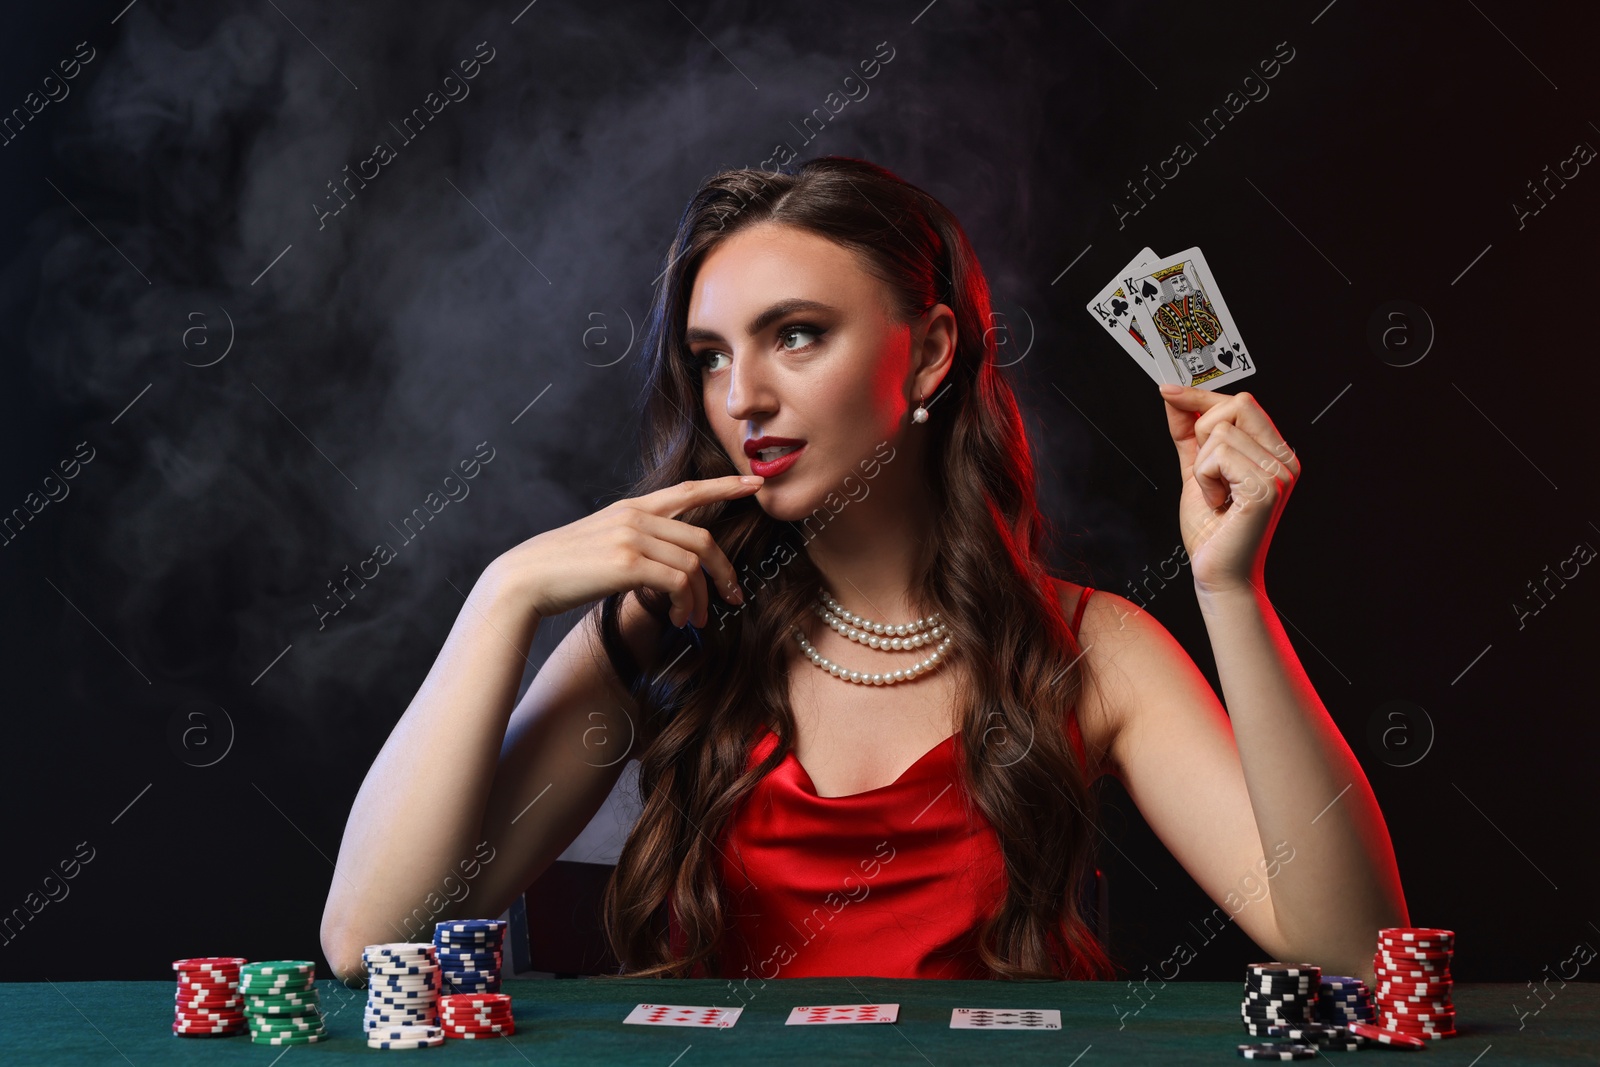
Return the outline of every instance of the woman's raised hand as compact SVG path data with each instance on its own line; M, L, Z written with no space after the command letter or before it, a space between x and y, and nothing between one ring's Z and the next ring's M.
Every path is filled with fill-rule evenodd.
M628 589L651 588L670 595L672 624L680 627L692 619L699 628L707 625L710 607L708 585L702 567L715 583L722 598L733 605L744 602L733 566L707 529L677 520L676 516L701 505L758 492L764 480L756 476L732 476L686 481L637 497L621 499L588 516L525 541L495 560L530 597L532 607L542 618L561 613Z

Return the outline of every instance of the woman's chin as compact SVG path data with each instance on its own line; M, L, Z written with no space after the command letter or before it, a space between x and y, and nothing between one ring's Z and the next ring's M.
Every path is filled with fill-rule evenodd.
M813 516L818 509L831 517L831 513L824 503L821 494L809 492L802 486L774 483L765 484L756 495L757 504L773 519L778 521L797 522Z

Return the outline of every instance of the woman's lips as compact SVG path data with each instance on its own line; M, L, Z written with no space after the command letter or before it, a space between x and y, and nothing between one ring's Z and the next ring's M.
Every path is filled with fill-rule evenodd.
M765 462L756 457L751 457L751 468L753 474L766 478L771 478L784 472L795 462L806 446L802 444L771 462Z

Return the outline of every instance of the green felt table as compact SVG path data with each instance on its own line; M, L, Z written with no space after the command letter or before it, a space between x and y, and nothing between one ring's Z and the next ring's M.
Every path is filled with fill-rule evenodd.
M726 981L590 979L509 981L518 1031L513 1037L484 1041L447 1041L443 1047L406 1052L367 1049L362 1028L364 993L325 979L318 982L330 1037L319 1044L285 1048L255 1045L246 1038L182 1038L171 1035L172 982L43 982L0 984L5 1029L0 1064L128 1064L344 1062L390 1056L468 1063L552 1065L629 1063L668 1067L698 1067L709 1064L907 1064L1059 1064L1148 1063L1165 1065L1240 1062L1235 1046L1246 1039L1237 1012L1243 982L1150 982L1141 1000L1125 982L1001 982L826 978L752 982L735 994ZM1322 1059L1416 1056L1419 1063L1477 1065L1595 1063L1600 1057L1600 985L1572 982L1547 992L1538 1014L1517 1015L1539 1005L1524 984L1461 984L1454 989L1461 1033L1414 1054L1382 1049L1326 1054ZM722 1030L626 1025L621 1020L640 1002L745 1007L735 1026ZM1061 1031L974 1031L949 1029L951 1008L1059 1008ZM891 1001L901 1006L895 1025L785 1026L793 1006Z

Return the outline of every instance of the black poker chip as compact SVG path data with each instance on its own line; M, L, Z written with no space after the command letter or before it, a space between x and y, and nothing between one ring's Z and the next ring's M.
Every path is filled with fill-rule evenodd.
M1238 1045L1238 1052L1241 1057L1254 1060L1274 1060L1281 1061L1314 1059L1318 1054L1316 1049L1309 1044L1281 1043L1247 1043Z

